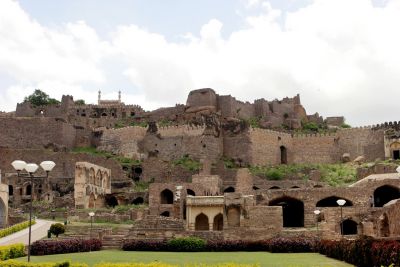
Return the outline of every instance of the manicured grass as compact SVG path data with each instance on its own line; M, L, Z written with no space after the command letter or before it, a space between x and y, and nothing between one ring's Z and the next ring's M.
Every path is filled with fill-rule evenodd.
M199 252L195 253L175 252L134 252L111 250L106 250L94 252L65 254L42 256L34 256L30 259L34 262L59 262L64 260L68 260L74 262L86 263L90 265L102 262L161 262L184 265L186 263L222 263L226 262L245 263L258 263L262 266L277 266L304 267L308 266L319 267L347 267L352 265L332 259L316 253L287 253L249 252ZM19 258L19 260L26 260L26 258Z

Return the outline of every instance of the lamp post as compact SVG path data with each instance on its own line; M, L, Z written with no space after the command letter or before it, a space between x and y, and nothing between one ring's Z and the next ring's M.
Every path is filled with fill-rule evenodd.
M20 177L25 178L29 178L30 182L31 192L30 196L29 217L29 226L28 249L28 262L30 262L31 244L31 233L32 215L33 185L33 179L46 178L48 177L50 171L54 168L56 164L52 161L44 161L39 164L46 173L46 176L42 176L34 175L36 171L37 171L39 167L37 164L33 163L27 163L24 161L20 160L16 160L11 163L13 167L17 172L17 176ZM25 169L25 172L21 172L24 171Z
M317 238L319 238L319 234L318 221L318 217L321 212L320 210L314 210L314 214L316 215L316 219L317 233Z
M343 214L342 209L346 202L347 201L343 199L339 199L336 201L339 206L340 206L341 218L340 225L342 238L343 236Z
M89 214L91 222L90 235L90 239L92 239L92 230L93 222L93 218L95 214L94 212L89 212ZM91 251L91 242L90 244L90 253Z

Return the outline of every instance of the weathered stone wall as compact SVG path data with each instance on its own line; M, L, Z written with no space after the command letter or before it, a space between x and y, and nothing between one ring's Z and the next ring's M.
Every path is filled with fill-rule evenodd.
M293 145L292 149L293 153L292 158L292 163L334 163L339 161L341 155L337 137L334 135L318 135L301 135L293 137Z
M217 96L214 90L213 90L209 88L205 88L203 89L193 90L189 92L186 105L190 107L209 106L216 107L217 105Z
M253 128L249 130L249 135L251 144L250 149L251 156L250 165L273 165L281 163L281 147L284 147L286 150L287 159L287 163L293 163L293 156L294 152L292 146L292 139L290 134L268 130Z
M51 118L0 118L0 128L2 129L0 132L0 142L2 147L7 147L16 149L23 148L39 149L44 147L53 146L71 148L75 146L76 131L73 126L57 119Z

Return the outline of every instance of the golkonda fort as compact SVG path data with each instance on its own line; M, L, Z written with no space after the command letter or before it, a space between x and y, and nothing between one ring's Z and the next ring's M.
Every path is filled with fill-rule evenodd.
M400 266L400 121L395 121L397 115L400 60L397 47L400 43L390 26L400 23L398 1L308 1L271 1L251 0L191 3L149 1L154 5L138 1L60 2L43 1L34 6L26 0L5 0L0 3L0 98L0 179L0 267L58 266L165 267L352 266ZM210 20L194 35L195 20ZM234 1L239 15L228 9ZM44 14L39 8L43 8L55 14ZM229 26L225 33L221 28L224 23ZM168 17L175 27L165 22ZM225 23L211 16L224 18ZM240 27L233 20L243 21ZM359 25L369 20L369 26Z

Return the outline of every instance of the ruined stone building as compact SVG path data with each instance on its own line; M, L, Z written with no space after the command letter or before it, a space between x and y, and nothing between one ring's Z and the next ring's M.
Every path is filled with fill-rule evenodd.
M287 164L323 164L359 160L373 162L378 159L395 161L400 158L400 124L396 122L358 128L341 128L343 117L322 118L319 114L308 115L298 96L270 101L261 98L252 103L238 101L234 97L218 95L212 88L190 91L186 104L146 112L138 105L125 105L120 94L118 100L102 100L100 93L97 105L77 105L71 96L63 96L60 104L34 108L29 102L18 104L15 114L0 117L0 168L5 174L2 182L8 186L8 196L3 199L2 215L8 202L11 208L22 206L33 196L34 200L51 202L53 206L68 207L72 209L112 207L116 205L145 204L142 219L136 221L129 235L130 238L158 239L186 235L197 235L205 238L253 240L279 236L306 236L339 237L341 232L347 235L365 234L377 237L398 236L400 231L396 222L399 218L400 178L393 168L360 168L358 182L346 187L331 187L320 180L317 172L311 169L308 174L309 179L267 180L251 173L249 167ZM13 172L11 162L16 159L34 162L50 159L57 164L48 178L37 181L31 186ZM310 122L328 127L325 134L305 134L295 130ZM346 199L341 219L337 199ZM194 168L186 168L180 163L186 161L198 165ZM100 153L79 153L91 147ZM225 161L231 162L235 168L226 168ZM317 217L313 212L317 209L322 212ZM149 189L138 190L144 183Z

